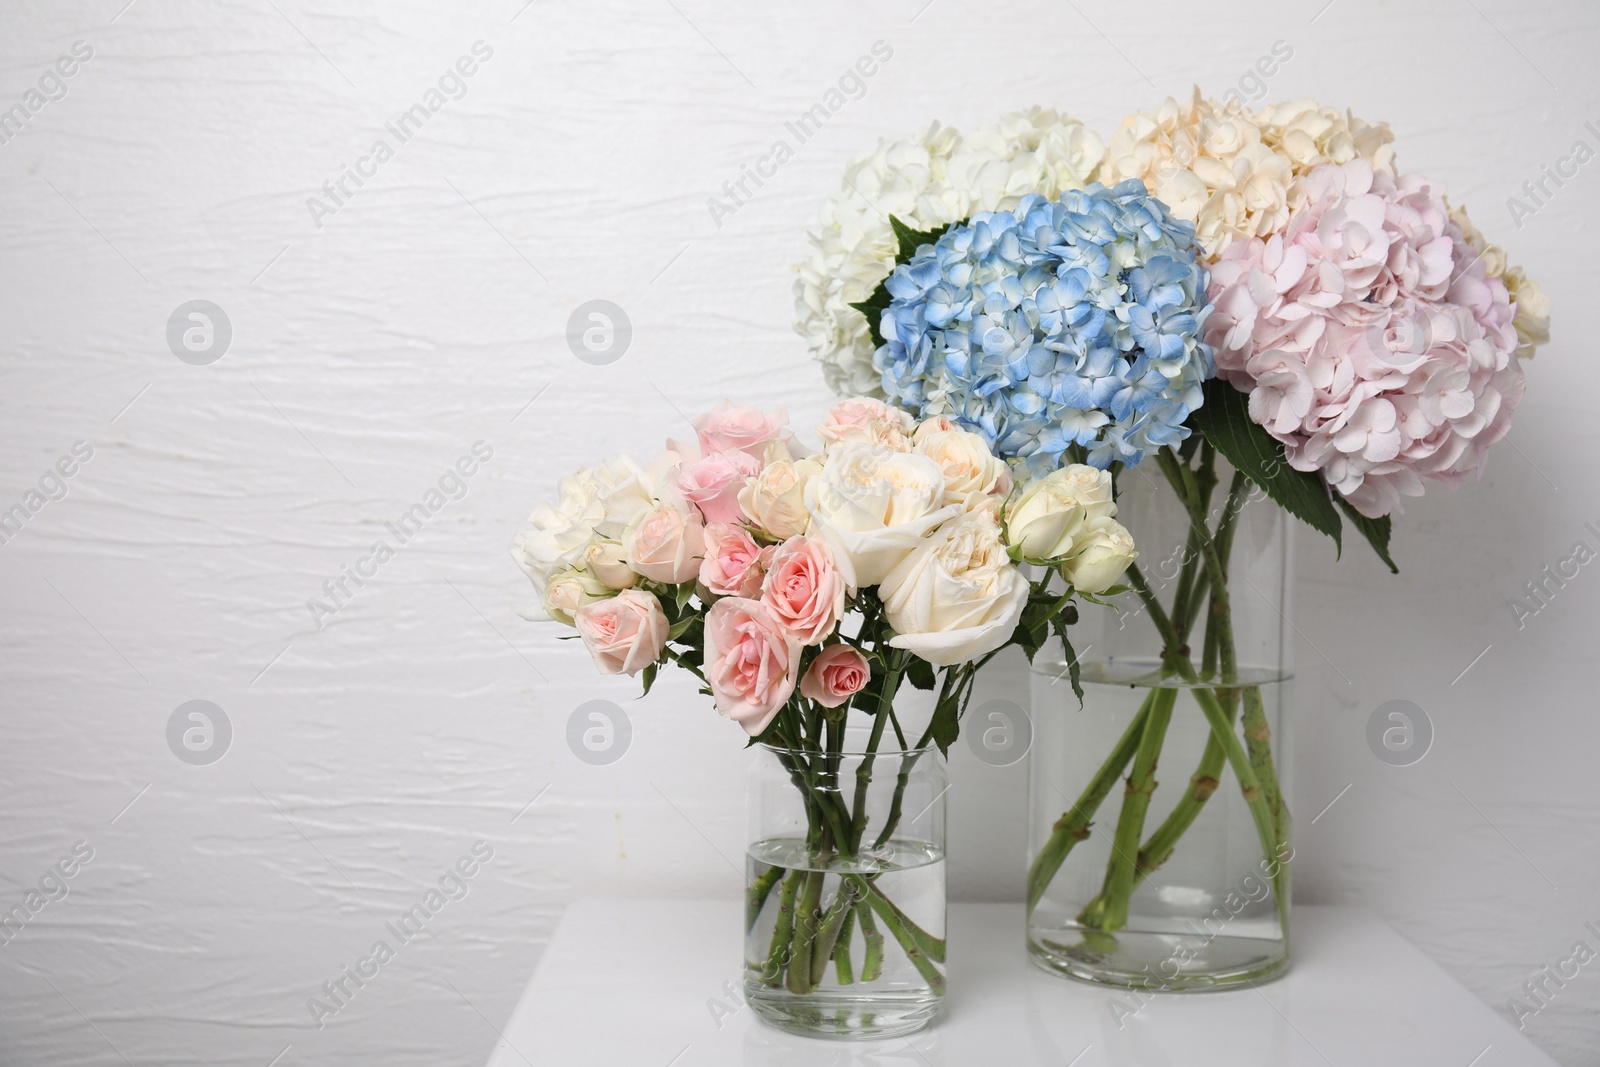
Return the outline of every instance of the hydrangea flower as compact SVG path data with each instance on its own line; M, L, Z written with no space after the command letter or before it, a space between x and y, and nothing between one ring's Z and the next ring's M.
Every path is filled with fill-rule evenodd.
M1363 158L1379 171L1393 174L1393 136L1386 124L1371 124L1308 100L1270 105L1256 113L1203 98L1197 89L1186 105L1169 98L1154 112L1129 115L1111 139L1095 177L1106 184L1137 178L1179 218L1193 222L1207 261L1215 261L1234 241L1265 238L1282 229L1305 198L1301 178L1319 165Z
M1088 462L1104 470L1117 460L1131 467L1151 449L1178 444L1188 435L1183 421L1202 401L1201 382L1213 374L1212 352L1199 338L1207 314L1205 269L1199 265L1192 224L1178 221L1135 180L1108 189L1098 183L1052 200L1037 194L1024 197L1014 211L980 212L966 225L956 225L894 270L885 284L892 301L880 319L884 342L872 360L889 401L925 419L943 415L980 434L1006 459L1023 459L1035 473L1055 468L1071 444L1088 448Z
M839 193L824 204L818 228L809 233L809 248L795 284L796 328L822 366L828 385L841 396L881 396L879 376L872 366L873 344L865 318L850 305L867 299L894 267L898 245L887 219L891 215L917 230L928 230L966 219L978 211L1011 209L1029 192L1053 197L1085 185L1104 150L1101 138L1078 121L1053 110L1036 108L1006 115L996 123L966 135L935 123L914 138L881 142L875 150L849 163Z
M1538 346L1549 342L1551 301L1536 281L1529 277L1522 267L1510 264L1503 249L1493 244L1473 225L1463 205L1450 205L1450 217L1462 230L1466 240L1480 258L1487 276L1503 282L1515 307L1514 325L1518 339L1516 353L1519 358L1532 358Z
M1424 477L1455 484L1480 467L1487 448L1505 435L1524 386L1507 286L1491 274L1433 184L1415 174L1394 178L1359 159L1315 168L1305 179L1306 201L1281 234L1235 243L1212 269L1211 295L1216 309L1206 327L1206 340L1216 346L1217 373L1250 395L1249 415L1285 446L1289 464L1300 471L1317 471L1362 514L1375 518L1399 510L1402 497L1422 494Z

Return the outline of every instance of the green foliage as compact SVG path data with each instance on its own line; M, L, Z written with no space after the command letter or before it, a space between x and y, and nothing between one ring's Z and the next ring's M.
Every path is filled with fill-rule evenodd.
M949 228L951 224L924 231L913 230L891 214L890 224L897 240L896 266L909 260L924 245L934 244ZM886 286L887 276L874 290L867 299L850 305L866 317L874 346L881 346L884 342L879 327L882 313L892 302Z
M1204 404L1191 415L1191 422L1218 453L1264 491L1277 504L1335 541L1337 551L1342 550L1342 525L1338 512L1342 510L1358 532L1362 534L1392 573L1399 573L1388 548L1393 525L1388 515L1374 520L1362 515L1339 494L1331 491L1320 475L1295 470L1288 463L1283 445L1249 417L1247 395L1219 378L1204 383Z
M1389 552L1389 547L1392 525L1390 517L1386 515L1376 519L1369 518L1361 514L1341 496L1335 496L1336 501L1347 517L1359 532L1363 534L1379 557L1392 573L1398 573L1398 569Z
M1341 540L1341 524L1326 485L1318 475L1296 470L1288 463L1283 445L1249 417L1247 395L1222 379L1211 379L1204 384L1204 404L1191 415L1191 420L1204 437L1229 463L1259 486L1280 506L1334 540L1337 548Z

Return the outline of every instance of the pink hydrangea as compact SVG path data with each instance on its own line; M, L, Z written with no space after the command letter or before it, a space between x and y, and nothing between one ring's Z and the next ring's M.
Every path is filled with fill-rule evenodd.
M1508 431L1511 413L1524 392L1511 304L1504 283L1488 274L1433 184L1417 175L1390 176L1359 160L1316 167L1304 179L1305 200L1281 234L1233 243L1212 270L1210 293L1215 309L1206 326L1206 341L1215 346L1218 374L1249 395L1250 416L1285 446L1289 463L1298 470L1319 472L1363 514L1373 518L1399 510L1402 497L1422 495L1424 478L1455 484L1481 467L1485 451Z

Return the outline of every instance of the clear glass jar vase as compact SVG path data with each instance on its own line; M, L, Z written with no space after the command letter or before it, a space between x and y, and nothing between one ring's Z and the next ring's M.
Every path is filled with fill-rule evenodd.
M822 752L760 745L752 748L746 857L745 988L747 1002L763 1022L783 1030L817 1037L870 1038L909 1034L925 1026L937 1013L944 993L946 918L945 827L946 766L936 749Z
M1048 971L1085 980L1152 991L1209 990L1274 977L1287 967L1292 848L1286 793L1292 634L1289 619L1293 526L1286 513L1202 446L1182 456L1168 452L1118 476L1118 517L1137 537L1141 554L1113 608L1085 605L1074 636L1081 651L1082 708L1071 690L1063 657L1036 659L1032 680L1034 740L1030 760L1028 948L1035 962Z

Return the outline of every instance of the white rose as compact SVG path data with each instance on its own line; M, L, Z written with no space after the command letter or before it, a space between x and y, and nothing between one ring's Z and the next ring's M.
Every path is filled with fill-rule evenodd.
M511 556L536 584L542 587L556 570L581 564L588 545L596 535L615 540L654 505L650 483L643 469L627 455L622 455L592 468L582 468L559 482L557 502L542 504L527 518L533 528L516 533L511 546Z
M925 434L919 426L914 451L937 462L945 474L944 504L959 504L965 510L975 510L981 507L997 507L1011 489L1012 481L1007 464L993 454L984 438L976 433L960 429L938 430Z
M945 479L939 464L922 455L895 452L858 442L847 442L827 452L821 472L806 485L806 505L812 517L812 534L823 538L832 548L851 589L877 585L936 525L960 513L956 505L941 506Z
M738 496L740 510L744 517L773 537L782 540L805 534L809 526L810 518L805 499L806 485L822 471L822 463L809 459L792 460L778 459L768 463L757 476L750 479Z
M1116 516L1110 472L1081 464L1070 464L1026 485L1007 510L1007 531L1009 545L1020 550L1022 558L1037 561L1060 558L1071 554L1082 529L1092 521Z
M1007 555L997 523L986 510L966 513L937 530L897 565L879 587L887 619L896 632L889 644L909 651L937 667L972 661L1003 646L1011 637L1027 602L1029 585Z
M565 568L552 575L544 590L544 610L552 618L569 625L575 625L575 617L580 609L588 604L607 599L615 595L615 591L581 568Z
M1111 518L1098 518L1090 521L1080 533L1078 544L1073 555L1063 566L1062 574L1077 591L1093 595L1103 593L1119 580L1139 554L1135 549L1133 539L1125 527Z

